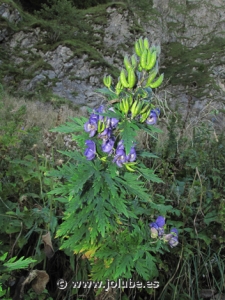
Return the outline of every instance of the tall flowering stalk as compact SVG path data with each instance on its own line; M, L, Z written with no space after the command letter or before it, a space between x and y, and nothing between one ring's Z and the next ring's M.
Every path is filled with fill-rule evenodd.
M92 267L91 276L93 280L100 280L124 278L131 278L135 271L141 279L150 280L158 275L158 271L155 258L156 248L154 237L165 238L171 246L176 245L178 236L174 230L170 232L170 237L165 237L163 229L166 220L160 216L151 227L151 234L147 229L150 216L157 208L157 212L165 211L165 205L156 206L153 202L152 196L146 187L146 182L162 182L151 168L145 166L142 159L152 154L138 148L136 140L139 131L143 130L151 136L162 131L155 127L160 115L160 110L154 106L153 90L162 84L163 74L158 76L158 58L160 51L159 47L149 45L148 40L140 38L135 44L135 54L129 58L125 55L124 62L125 69L121 70L120 76L114 84L111 76L105 76L103 80L105 87L97 90L108 97L108 102L92 111L88 119L83 117L74 119L64 125L52 130L65 133L74 133L73 138L79 147L79 151L59 151L69 158L68 163L51 172L50 176L57 177L58 186L48 194L55 194L55 200L65 203L65 209L62 222L58 229L56 238L61 238L61 249L68 249L89 259ZM171 206L166 206L168 213L172 210ZM58 179L64 178L62 182Z

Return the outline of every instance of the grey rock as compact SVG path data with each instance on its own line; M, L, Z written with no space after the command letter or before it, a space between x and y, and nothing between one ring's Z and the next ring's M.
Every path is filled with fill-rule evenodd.
M18 47L27 49L28 48L33 48L34 44L36 44L38 40L38 37L33 33L35 32L30 32L26 33L22 31L15 33L12 37L9 43L9 47L12 48Z
M29 83L27 86L27 90L30 91L32 91L36 88L37 84L46 79L46 77L44 75L40 74L41 75L36 75Z
M5 41L7 41L9 33L8 32L7 28L3 28L5 29L0 30L0 42Z
M101 30L103 34L96 33L94 37L99 38L98 44L103 43L101 53L105 61L119 68L123 65L122 58L125 53L132 54L131 44L142 35L146 36L151 43L162 45L162 52L160 64L163 71L164 55L164 43L177 42L192 49L201 44L207 43L211 37L223 37L225 29L225 22L224 0L176 0L176 5L172 5L172 0L153 0L152 14L147 21L136 14L129 14L127 10L119 10L114 7L107 7L107 20L105 25L92 24L94 29ZM33 75L31 80L26 79L21 82L20 89L33 90L41 82L46 82L46 86L59 96L64 97L81 107L94 107L105 101L104 97L95 92L95 88L103 87L102 78L106 71L103 67L94 67L87 54L77 58L68 46L59 45L56 49L45 52L37 50L36 43L41 42L49 34L39 28L31 29L25 32L21 30L11 35L7 27L0 30L0 40L5 48L13 50L18 46L29 62L34 55L42 59L52 67ZM190 93L192 97L191 112L194 123L197 117L211 118L207 105L212 101L217 101L214 106L216 110L223 105L225 94L225 55L214 53L210 59L202 59L200 53L195 62L207 66L212 80L217 84L218 89L213 88L211 83L204 86L204 95L200 98L194 97L197 90L193 88L189 93L188 87L180 85L173 86L169 84L162 87L156 92L163 97L166 90L168 95L166 101L171 108L175 108L175 104L179 103L179 111L185 116ZM2 3L0 7L0 15L11 21L17 22L18 12L7 3ZM144 33L136 33L130 28L138 23L143 29ZM24 58L10 56L15 65L22 63ZM188 71L183 74L176 73L177 78L183 78L190 75ZM8 82L14 78L6 76L4 81ZM178 60L171 61L171 66L178 64ZM196 68L191 67L189 71L196 72ZM216 119L217 124L221 123L221 119ZM111 52L107 53L108 48Z
M22 20L22 18L18 10L17 9L13 9L12 11L12 7L7 3L2 3L0 6L0 16L2 16L2 17L7 19L9 22L16 23L16 24Z
M42 74L50 79L52 79L56 78L56 75L54 71L50 70L45 70L41 72Z

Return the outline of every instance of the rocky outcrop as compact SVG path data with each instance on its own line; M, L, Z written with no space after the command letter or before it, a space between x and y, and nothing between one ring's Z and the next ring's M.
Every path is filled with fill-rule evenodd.
M22 20L21 16L18 10L14 8L12 8L9 4L5 3L2 3L0 6L0 16L8 20L8 21L16 24Z
M133 12L124 8L120 9L113 4L106 9L107 22L103 24L93 24L93 33L99 40L103 47L99 50L95 47L104 62L120 68L122 64L122 58L125 53L132 54L132 46L136 38L143 34L153 43L161 45L162 51L160 64L161 72L165 72L165 84L159 92L161 96L165 95L165 88L168 92L166 101L174 103L174 99L186 103L190 94L195 101L196 111L203 109L212 100L217 101L216 109L221 106L221 102L225 100L225 52L220 48L225 46L224 32L225 28L225 12L223 0L204 0L200 1L172 0L153 0L153 6L147 9L147 13L137 9ZM94 107L103 101L103 97L95 92L96 88L101 87L103 74L107 72L104 66L94 66L95 61L86 54L78 57L68 45L58 45L47 51L41 50L37 45L45 41L48 32L42 30L38 27L18 31L9 35L6 27L0 30L0 39L4 48L12 51L11 59L17 68L23 71L23 77L18 87L28 91L33 91L41 85L46 87L61 97L67 98L79 106L89 106ZM21 19L19 12L5 3L0 6L0 15L10 22L18 23ZM12 80L12 76L5 76L6 83ZM92 22L88 14L87 21ZM99 34L100 29L104 34ZM138 31L142 31L141 35Z
M22 20L21 16L18 10L13 8L7 3L3 3L1 4L0 5L0 17L1 17L12 23L16 24ZM0 28L0 42L5 41L8 39L9 33L9 29L7 28Z

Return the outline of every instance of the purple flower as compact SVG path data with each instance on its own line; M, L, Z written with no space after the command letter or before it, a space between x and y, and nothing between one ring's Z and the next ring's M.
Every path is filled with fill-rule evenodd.
M123 145L123 140L119 141L119 143L117 145L117 150L125 150L124 143Z
M156 113L152 111L151 112L149 116L146 121L147 124L150 125L155 125L157 123L157 119L158 117Z
M94 136L96 132L98 127L97 123L88 121L88 123L87 121L84 125L84 129L85 131L90 133L89 136L89 137L93 137Z
M170 246L172 248L178 245L179 241L178 240L178 230L176 228L172 228L170 232L171 236L169 240L168 239L168 243Z
M107 123L106 127L116 128L117 125L119 121L118 119L113 117L114 118L107 118ZM111 108L110 106L109 110L115 112L112 106Z
M116 127L119 122L119 120L115 118L110 118L110 125L112 128L116 128Z
M85 131L90 133L89 136L89 137L93 137L95 134L98 128L98 116L92 113L89 118L89 121L84 124L84 129Z
M95 109L94 108L94 112L98 113L102 113L106 110L104 110L104 105L100 105L99 108Z
M99 116L93 113L92 113L89 118L89 122L92 123L98 123L99 117Z
M159 227L158 226L155 222L153 222L148 225L152 228L154 228L158 230Z
M104 113L105 112L104 105L102 105L98 108L93 110L95 111L93 112L100 114L100 113ZM103 121L104 120L104 116L100 115L97 115L99 121Z
M85 145L86 143L87 147L84 153L85 157L86 155L87 160L91 160L95 158L96 152L96 146L94 142L95 141L87 140L86 139Z
M156 220L156 222L150 223L149 226L152 227L156 228L156 229L160 228L164 228L163 227L165 224L165 218L163 216L159 216Z
M165 225L165 218L163 216L159 216L156 220L156 224L161 228Z
M116 154L113 160L113 162L117 162L115 163L120 167L122 167L122 164L126 162L127 162L127 160L126 155L124 150L117 149L116 152Z
M168 243L170 246L172 248L178 245L179 242L177 237L172 237L168 242Z
M113 138L109 138L108 140L104 141L103 142L102 147L102 151L110 154L112 153L113 145L114 147L115 139Z
M159 237L162 237L164 234L164 228L159 227L158 229L158 233Z
M163 228L165 224L165 218L163 216L159 216L156 220L155 222L149 224L149 225L151 228L151 233L154 227L155 230L153 231L157 230L158 236L161 237L164 235L164 228Z
M127 156L127 161L132 162L134 162L135 161L137 156L136 153L135 149L136 148L132 147L129 154Z
M112 129L110 128L106 128L105 130L101 132L98 136L99 138L105 140L105 141L109 139L111 137L112 133Z
M173 235L178 237L178 230L176 228L172 228L170 232L170 233L174 234Z
M157 109L151 110L151 111L148 118L147 117L146 123L149 125L155 125L157 122L158 117L160 113L160 111L157 107Z

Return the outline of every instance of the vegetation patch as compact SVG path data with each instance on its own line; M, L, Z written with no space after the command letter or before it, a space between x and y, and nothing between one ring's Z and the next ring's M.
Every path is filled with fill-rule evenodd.
M215 56L220 57L220 53L223 54L225 47L225 39L219 38L212 38L208 44L204 45L199 45L192 49L190 49L177 42L171 43L167 45L164 45L165 57L165 63L166 67L165 72L166 77L170 79L170 83L174 85L181 84L188 88L197 87L199 95L205 88L205 84L213 84L215 89L214 80L210 75L210 66L209 59L215 65L219 63L219 59L216 61L212 59L214 53L218 54Z

